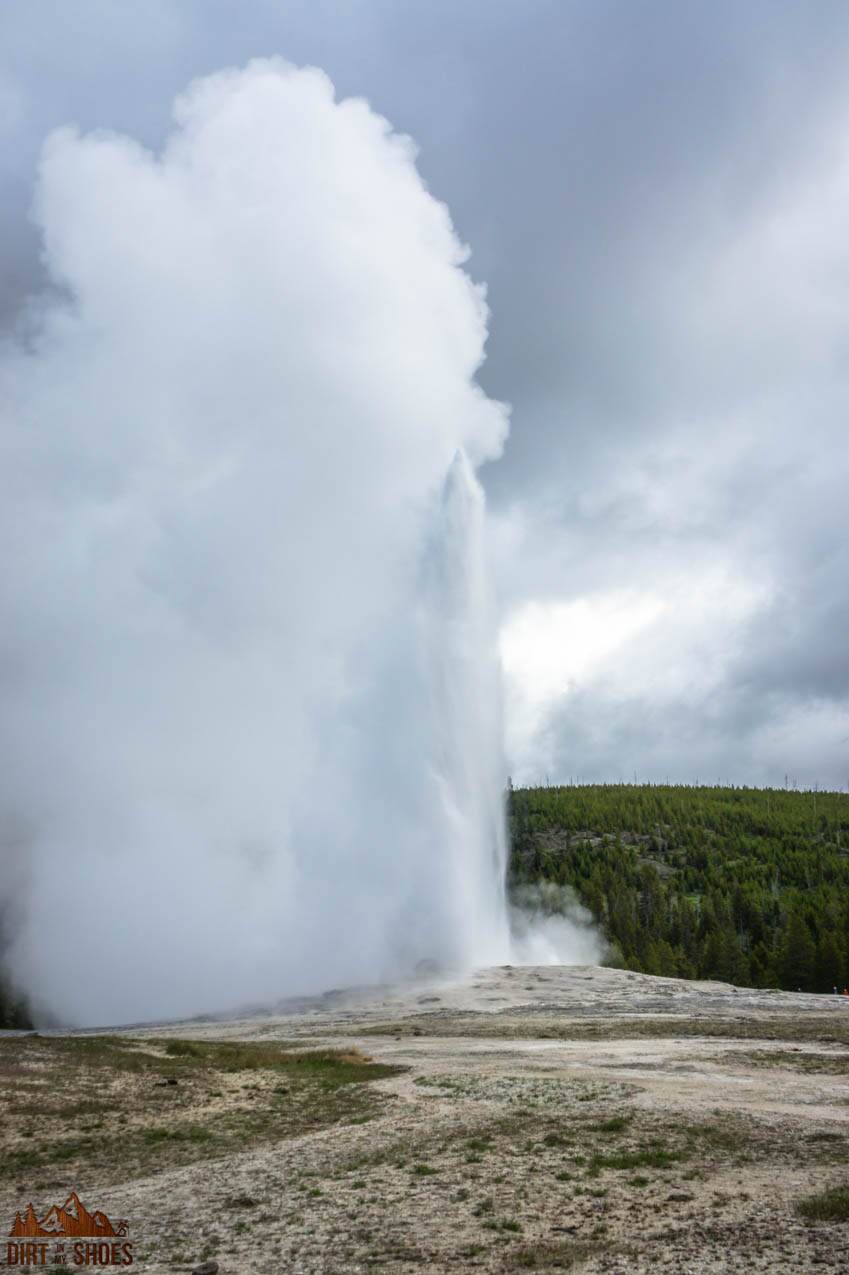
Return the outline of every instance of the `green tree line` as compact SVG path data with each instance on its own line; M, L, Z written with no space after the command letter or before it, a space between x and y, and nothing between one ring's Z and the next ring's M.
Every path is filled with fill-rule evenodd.
M849 982L849 795L840 793L674 785L628 785L618 784L511 789L507 795L511 844L509 886L548 880L572 888L607 937L613 952L612 963L651 974L728 981L738 985L821 992L842 991Z
M27 1029L32 1027L29 1011L24 1000L13 991L4 973L2 961L2 957L5 945L3 918L0 913L0 1030L19 1029Z

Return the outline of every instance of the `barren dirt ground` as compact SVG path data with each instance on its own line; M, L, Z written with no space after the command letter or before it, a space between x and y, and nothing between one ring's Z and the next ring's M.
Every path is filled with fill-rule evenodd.
M127 1029L107 1049L90 1036L3 1041L2 1219L33 1199L38 1213L74 1187L87 1205L130 1220L138 1270L173 1273L213 1257L223 1275L247 1272L464 1271L708 1272L849 1271L849 1197L821 1194L849 1187L849 999L742 990L715 983L681 982L598 968L504 968L483 971L465 983L423 982L400 990L337 992L247 1016ZM386 1066L370 1071L354 1052L338 1074L298 1070L301 1051L359 1051ZM285 1049L288 1071L268 1064ZM47 1114L55 1125L44 1143Z

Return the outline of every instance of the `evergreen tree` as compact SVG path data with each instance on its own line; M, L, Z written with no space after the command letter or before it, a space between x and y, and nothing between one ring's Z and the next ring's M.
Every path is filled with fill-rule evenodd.
M826 931L821 934L816 950L815 975L815 990L822 993L831 992L835 987L842 991L845 976L843 954L834 931Z
M816 950L810 930L804 917L800 911L796 910L789 915L781 940L778 968L781 985L789 990L809 991L813 989L815 968Z

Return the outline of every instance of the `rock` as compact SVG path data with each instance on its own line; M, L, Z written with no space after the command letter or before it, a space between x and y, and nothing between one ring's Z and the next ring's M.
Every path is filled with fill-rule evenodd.
M208 1260L192 1270L192 1275L218 1275L219 1265L215 1260Z

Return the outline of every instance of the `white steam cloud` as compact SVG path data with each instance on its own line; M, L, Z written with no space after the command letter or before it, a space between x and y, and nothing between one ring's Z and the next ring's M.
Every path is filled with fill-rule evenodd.
M389 975L428 957L458 965L505 958L495 652L489 642L479 551L483 505L472 468L501 452L508 418L473 382L487 336L485 299L461 268L466 256L443 205L429 195L415 169L413 146L359 100L336 101L325 74L269 60L197 81L175 105L176 128L159 156L115 134L53 133L44 149L35 210L55 291L30 311L25 334L2 350L0 444L0 707L0 839L15 882L12 971L39 1006L87 1024L175 1014Z
M531 965L582 965L602 963L611 954L590 913L580 902L572 888L549 881L541 881L520 886L512 892L510 911L513 958L517 963Z

